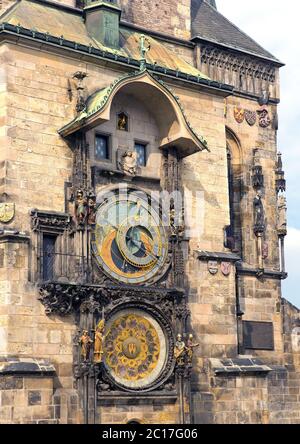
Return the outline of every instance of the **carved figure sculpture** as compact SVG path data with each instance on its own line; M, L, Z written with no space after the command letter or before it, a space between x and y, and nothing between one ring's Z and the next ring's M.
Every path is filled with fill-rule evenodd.
M96 197L94 193L93 192L89 192L87 198L87 222L90 226L91 225L95 224L96 218Z
M186 348L185 343L182 339L182 335L180 334L177 335L177 340L175 344L174 352L174 356L176 360L177 364L177 365L181 366L185 364L185 360Z
M84 196L84 194L82 190L78 190L76 194L75 207L75 213L77 221L77 222L81 224L85 222L86 217L87 213L87 207L86 209L87 203L87 202Z
M190 365L192 362L194 352L194 348L198 347L201 344L197 343L194 343L193 340L193 335L191 334L189 334L186 347L187 353L187 360Z
M89 335L87 330L84 330L79 342L81 346L81 355L83 360L86 361L89 359L90 355L91 345L93 342Z
M254 226L255 232L259 233L263 233L265 230L265 218L263 205L262 200L262 196L260 191L258 191L258 192L254 199L254 206L255 222Z
M281 194L278 198L278 219L277 230L279 235L283 235L283 236L287 234L287 210L286 197L282 195Z
M98 323L95 334L94 353L94 362L97 363L101 363L103 359L104 349L104 343L105 337L104 332L105 322L106 321L102 320Z
M137 171L137 155L136 151L127 150L123 155L122 154L121 160L119 165L121 170L125 173L131 175L135 175Z

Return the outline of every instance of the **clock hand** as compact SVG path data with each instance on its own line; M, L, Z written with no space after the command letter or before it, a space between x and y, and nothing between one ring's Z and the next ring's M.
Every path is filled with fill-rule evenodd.
M138 243L131 238L131 242L137 247L142 250L142 252L147 254L152 257L158 260L160 259L160 256L155 255L151 253L147 250L145 249Z

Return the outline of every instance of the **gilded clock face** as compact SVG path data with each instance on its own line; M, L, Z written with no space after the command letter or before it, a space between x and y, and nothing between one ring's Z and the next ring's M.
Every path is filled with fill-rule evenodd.
M93 235L92 244L93 252L100 267L113 279L128 284L139 284L147 281L154 277L165 264L168 252L167 237L158 212L150 206L147 195L132 191L124 193L113 194L100 205L97 211L95 231Z
M104 359L105 365L111 375L116 382L128 388L134 389L146 387L157 379L164 367L166 360L166 340L161 327L156 320L146 312L138 310L122 310L111 318L108 322L106 327L105 342L105 352Z

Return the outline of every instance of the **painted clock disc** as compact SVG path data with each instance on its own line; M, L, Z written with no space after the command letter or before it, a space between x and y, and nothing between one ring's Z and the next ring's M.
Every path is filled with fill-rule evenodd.
M95 232L93 233L92 244L93 251L98 264L106 274L115 280L128 284L138 284L143 283L153 278L164 265L166 261L168 252L168 244L166 234L159 213L149 205L147 197L142 199L138 193L130 192L113 196L102 203L97 210Z
M111 318L106 325L104 362L106 367L113 378L116 382L128 388L134 389L146 387L155 381L159 376L164 367L166 359L166 340L162 330L158 322L145 312L141 310L122 310Z

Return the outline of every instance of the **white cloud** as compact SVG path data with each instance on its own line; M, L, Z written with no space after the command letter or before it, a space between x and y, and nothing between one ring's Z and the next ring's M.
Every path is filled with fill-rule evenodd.
M300 256L300 229L292 228L292 227L288 229L288 234L285 241L286 268L288 272L289 276L287 280L283 284L283 297L284 297L299 307L300 307L300 291L299 286L300 268L299 264Z

